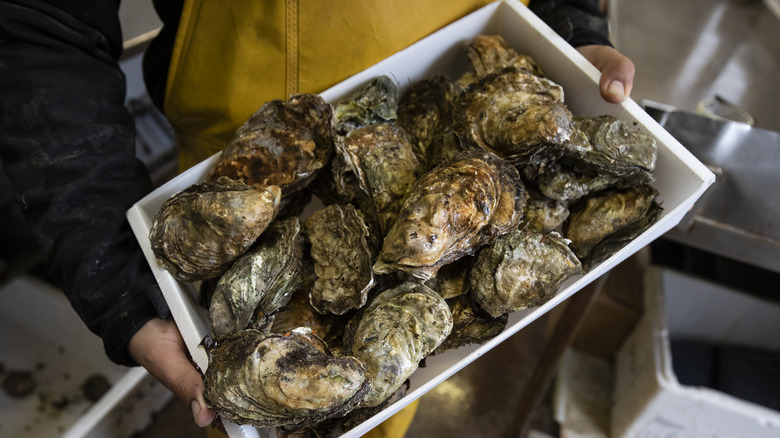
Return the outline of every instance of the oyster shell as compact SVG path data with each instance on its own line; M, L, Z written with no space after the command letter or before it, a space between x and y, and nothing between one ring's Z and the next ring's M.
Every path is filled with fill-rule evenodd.
M478 304L492 316L497 317L503 314L541 305L554 296L565 279L582 272L581 263L567 245L567 241L555 232L544 234L533 232L529 230L519 230L500 237L492 244L481 251L469 275L472 296Z
M462 90L454 81L443 75L436 75L410 84L401 96L398 105L398 118L397 123L408 133L414 150L422 169L427 171L441 162L450 160L461 151L460 143L452 128L452 115L454 103Z
M404 271L423 281L435 276L440 267L467 254L472 254L481 246L501 235L514 229L519 225L528 195L516 169L508 163L492 154L484 151L470 151L455 161L437 167L421 177L405 202L396 220L384 240L381 251L373 272L383 274L398 271Z
M300 232L301 226L297 217L292 217L285 220L275 222L262 234L253 248L237 260L220 278L214 291L209 308L209 316L212 326L212 333L215 339L220 339L234 332L247 328L252 320L259 326L265 322L266 317L288 303L294 291L301 287L303 278L301 274L303 267L303 237Z
M335 106L335 132L340 135L344 135L357 128L369 125L390 122L396 120L396 113L400 91L396 82L388 76L378 76L370 81L351 95Z
M269 331L279 334L288 333L299 327L306 327L312 330L313 334L322 339L334 355L343 357L343 336L346 318L332 314L321 314L312 307L309 296L309 288L305 286L293 293L292 298L286 305L273 315L273 321ZM305 284L313 283L313 277L310 281L304 280Z
M366 303L368 292L374 284L372 267L374 258L369 231L360 212L352 206L331 205L315 212L304 222L304 228L310 242L316 278L310 294L312 306L320 313L344 314L350 310L360 308Z
M475 260L475 256L467 255L448 264L442 266L435 277L430 279L425 282L426 285L435 291L443 298L447 299L466 294L468 293L468 273Z
M209 365L204 378L204 396L209 406L217 410L222 417L238 424L246 424L262 427L314 423L329 418L343 415L353 409L363 398L370 386L364 369L354 357L334 357L330 355L324 343L307 328L299 328L286 335L273 334L269 335L253 329L237 332L209 349Z
M588 255L582 262L585 269L589 271L597 264L605 260L614 254L620 249L645 231L658 220L663 212L663 208L658 203L654 201L651 205L647 213L637 222L611 235L593 248Z
M470 344L483 344L501 333L506 327L508 320L508 314L504 314L497 317L493 317L483 310L470 295L461 295L447 300L453 319L453 328L450 334L432 354L439 354L447 350L454 349Z
M540 168L547 162L557 159L563 152L562 146L572 135L572 115L564 104L562 87L547 79L536 76L524 70L509 67L485 76L467 88L460 97L453 113L455 131L464 145L472 144L503 157L517 166L532 165Z
M372 379L372 387L361 403L359 407L370 407L378 405L394 393L417 368L420 361L436 348L450 333L452 328L452 317L446 302L434 291L420 283L406 282L394 288L383 291L356 317L349 322L345 336L345 344L349 350L364 366Z
M154 217L149 236L152 249L159 263L177 278L186 281L206 280L219 276L241 255L247 250L266 228L276 215L281 195L280 187L270 186L259 189L251 187L242 182L221 178L215 182L195 184L177 193L165 201Z
M591 196L571 207L571 213L563 228L564 234L571 242L570 246L580 259L587 259L590 253L597 245L611 236L641 223L646 216L655 209L657 190L649 185L643 185L635 188L619 189L610 189Z
M506 67L515 67L519 69L523 69L537 76L544 77L542 70L536 61L528 55L520 54L510 47L501 35L479 35L472 40L468 46L467 51L468 58L477 76L484 76L490 73L498 71Z
M337 142L338 157L336 161L344 162L344 171L340 172L341 177L337 184L345 194L352 192L366 218L379 236L384 236L401 207L402 203L414 186L419 170L419 164L406 133L395 123L369 125L353 130L345 137L340 137ZM350 184L356 184L356 189L349 189ZM334 167L340 166L334 162Z
M520 228L525 228L540 233L547 233L551 231L558 230L569 216L569 210L564 203L547 197L534 191L529 191L530 196L525 208L525 214Z
M238 129L207 177L207 181L213 181L222 176L243 181L250 185L278 185L282 190L283 197L287 197L308 185L322 167L330 160L333 150L332 107L318 95L300 94L291 97L288 101L274 100L267 102Z

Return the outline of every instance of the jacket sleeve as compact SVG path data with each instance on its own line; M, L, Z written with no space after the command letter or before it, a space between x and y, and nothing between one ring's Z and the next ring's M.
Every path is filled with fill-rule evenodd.
M0 2L0 156L5 171L12 183L14 196L39 241L45 263L53 279L64 292L75 310L91 331L102 337L108 358L119 364L135 365L125 350L128 340L146 321L158 315L150 297L159 291L125 217L126 210L152 188L145 166L135 158L133 120L124 106L125 79L116 61L121 49L121 35L118 18L118 1L21 0Z
M574 47L593 44L612 46L609 37L609 26L607 18L600 10L598 0L532 0L529 5L530 9L570 44Z

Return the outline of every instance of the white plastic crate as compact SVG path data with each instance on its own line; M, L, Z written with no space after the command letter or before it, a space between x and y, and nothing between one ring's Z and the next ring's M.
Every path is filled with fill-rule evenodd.
M564 284L556 297L540 307L512 314L505 332L483 345L459 348L427 359L425 368L418 369L411 378L411 388L405 397L344 435L348 437L360 436L503 341L644 246L676 225L696 200L714 180L714 175L665 131L631 99L619 105L609 104L601 98L598 88L599 71L520 2L506 0L493 3L424 38L413 45L322 93L322 97L330 103L338 102L375 77L384 74L394 77L403 87L416 80L440 73L456 78L469 69L463 45L480 34L501 34L517 51L533 56L550 78L563 86L567 105L576 116L611 114L629 122L636 122L637 128L658 139L658 153L655 186L664 209L663 217L644 233L589 273L571 279ZM206 312L199 308L192 286L178 281L158 264L151 250L148 236L153 217L164 201L177 192L203 179L218 158L216 154L183 173L140 201L128 211L128 218L158 281L176 322L195 361L204 371L207 366L206 353L199 343L210 330ZM255 428L227 425L230 437L254 437L259 435Z
M650 268L647 273L645 292L645 313L618 353L616 360L616 377L611 424L611 436L633 438L647 437L690 438L702 437L715 438L767 438L780 436L780 412L730 395L708 387L683 385L678 380L673 368L670 339L694 340L726 345L736 345L777 352L780 347L780 305L750 296L707 281L668 269Z
M64 294L47 283L30 276L20 276L0 288L3 304L0 308L0 348L3 371L0 376L4 380L13 370L31 373L36 388L29 395L19 398L10 397L5 391L0 391L0 436L19 438L43 438L62 436L67 438L102 437L124 438L132 436L148 427L155 413L162 409L172 398L172 394L142 368L128 368L111 363L105 355L100 339L89 331L70 306ZM90 376L103 376L111 386L105 394L93 403L84 396L81 386Z

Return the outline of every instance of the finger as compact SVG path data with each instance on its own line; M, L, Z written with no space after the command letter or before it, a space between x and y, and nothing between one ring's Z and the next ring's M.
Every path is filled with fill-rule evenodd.
M608 46L589 45L576 48L601 72L600 85L600 93L605 100L612 103L619 103L626 99L630 95L633 85L635 71L635 67L632 61L613 48Z
M128 345L129 352L138 363L146 368L148 372L179 398L191 407L194 421L200 428L212 424L217 412L208 408L203 397L203 381L200 373L191 363L181 336L173 321L154 319L146 323L133 337Z

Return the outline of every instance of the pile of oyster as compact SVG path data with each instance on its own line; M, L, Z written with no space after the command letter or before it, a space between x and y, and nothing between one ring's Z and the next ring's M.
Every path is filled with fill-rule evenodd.
M504 330L508 313L541 305L555 295L565 280L593 268L654 223L661 213L652 184L656 155L655 141L612 116L574 117L564 103L563 88L546 77L533 59L513 51L500 36L479 36L470 43L467 54L474 71L456 80L437 75L410 84L403 92L390 77L377 77L343 101L331 106L318 96L302 94L266 103L236 133L205 180L169 198L155 217L149 238L159 263L182 281L200 281L213 330L205 342L209 355L204 397L223 417L240 424L279 428L281 434L322 436L349 428L403 394L407 380L426 356L471 343L484 343ZM314 194L324 206L303 220L298 217Z

